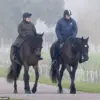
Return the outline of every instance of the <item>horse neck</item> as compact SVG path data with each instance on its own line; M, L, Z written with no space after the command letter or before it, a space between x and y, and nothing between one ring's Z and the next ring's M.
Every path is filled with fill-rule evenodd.
M72 42L72 46L74 44L76 47L76 53L81 53L81 39L79 38L75 38Z
M71 38L66 39L64 43L66 46L66 47L70 44L71 45L74 41L74 40L78 38L74 38L70 37Z
M70 49L71 52L72 48L72 45L76 43L77 47L79 47L79 48L76 53L78 53L80 48L81 48L81 46L80 41L81 43L80 39L81 40L80 38L69 38L69 39L65 41L64 46L65 48Z
M27 37L27 38L25 42L29 44L28 45L34 48L38 48L36 47L41 44L42 40L41 42L42 39L38 36L31 36Z

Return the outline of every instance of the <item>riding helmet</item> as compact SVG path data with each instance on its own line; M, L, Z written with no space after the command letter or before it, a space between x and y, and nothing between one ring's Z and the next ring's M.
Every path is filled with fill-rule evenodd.
M23 15L23 19L28 18L29 18L33 15L31 13L25 12Z
M64 18L66 15L71 16L72 14L70 10L64 10Z

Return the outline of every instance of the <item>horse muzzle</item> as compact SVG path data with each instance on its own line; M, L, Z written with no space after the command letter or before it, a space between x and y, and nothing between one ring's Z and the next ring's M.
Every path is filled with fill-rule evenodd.
M81 63L85 62L89 60L88 54L83 54L80 59L79 62Z

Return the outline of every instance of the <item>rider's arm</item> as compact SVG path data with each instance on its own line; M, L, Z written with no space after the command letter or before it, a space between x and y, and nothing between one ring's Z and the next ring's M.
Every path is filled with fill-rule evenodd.
M75 38L78 32L78 28L76 23L73 19L73 36L75 36Z
M33 34L36 35L37 34L36 29L34 24L32 24L33 29L31 30L33 30Z
M23 37L26 36L25 31L24 33L22 24L19 24L18 27L18 31L19 35Z
M61 26L60 19L57 23L55 31L56 31L56 34L59 40L60 39L61 40L62 39L61 34Z

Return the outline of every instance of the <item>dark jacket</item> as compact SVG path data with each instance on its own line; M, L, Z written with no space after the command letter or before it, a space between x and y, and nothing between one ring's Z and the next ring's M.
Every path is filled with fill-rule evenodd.
M36 29L34 25L35 24L33 24L30 22L28 23L24 21L23 21L19 24L18 29L18 31L19 35L23 37L28 35L28 36L32 35L32 36L36 35Z
M77 34L78 30L77 25L75 21L75 20L72 19L72 18L68 20L64 18L62 18L57 22L56 29L56 33L59 40L62 39L69 38L70 36L74 36L74 38Z
M13 44L15 46L19 48L20 48L20 47L24 41L27 37L28 36L35 36L36 34L36 29L34 25L35 24L33 24L30 22L28 23L23 20L18 26L18 31L19 35L18 36Z

